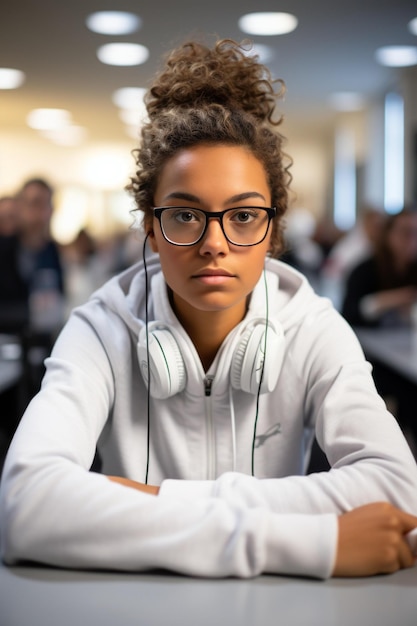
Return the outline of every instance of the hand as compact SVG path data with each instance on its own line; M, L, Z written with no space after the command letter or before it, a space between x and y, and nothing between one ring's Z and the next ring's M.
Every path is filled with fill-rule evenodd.
M113 476L106 476L109 480L137 490L153 495L159 495L159 486L146 485L146 484L131 480L123 477Z
M390 290L387 290L374 294L375 300L378 306L378 310L381 312L394 309L403 309L408 310L416 301L417 295L417 291L415 287L410 286L408 287L403 287Z
M333 576L367 576L385 573L391 573L401 569L413 566L416 560L405 537L407 533L417 527L417 517L406 513L387 503L382 502L366 505L353 510L339 517L339 535L337 555Z

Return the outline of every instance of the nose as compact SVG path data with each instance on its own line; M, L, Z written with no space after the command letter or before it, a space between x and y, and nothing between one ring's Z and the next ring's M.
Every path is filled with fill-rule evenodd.
M213 218L208 220L207 228L203 238L200 243L200 249L199 251L201 255L210 255L214 256L227 254L229 247L227 240L223 232L219 218Z

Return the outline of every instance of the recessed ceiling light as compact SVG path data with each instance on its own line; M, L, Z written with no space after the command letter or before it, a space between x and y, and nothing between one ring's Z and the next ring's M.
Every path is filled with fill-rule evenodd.
M143 88L133 87L125 87L117 90L113 93L112 100L115 105L120 108L124 109L133 110L141 108L143 104L143 98L147 90Z
M354 92L335 92L329 96L329 103L335 110L343 112L350 112L357 111L363 108L364 104L364 99L362 95L358 93Z
M0 89L13 89L17 88L21 86L25 79L25 74L21 71L16 69L8 68L0 68Z
M87 27L92 31L100 34L111 35L121 35L133 33L141 27L141 19L136 15L132 13L119 11L100 11L92 14L87 17L86 22Z
M126 43L110 43L102 46L97 50L97 56L102 63L119 66L130 66L139 65L145 63L149 57L149 50L144 46L140 44Z
M29 127L38 130L54 130L69 125L71 122L71 115L69 111L61 109L45 108L31 110L26 120Z
M375 54L377 61L382 65L392 67L402 67L411 66L417 64L417 47L409 46L386 46L378 49Z
M119 117L121 121L125 124L129 126L136 127L137 130L139 126L142 123L143 119L146 114L146 110L144 106L142 108L132 109L119 109Z
M239 28L244 32L254 35L264 35L268 36L273 35L280 35L292 32L298 26L298 20L293 14L278 12L257 12L244 15L238 20Z
M417 35L417 17L413 19L408 23L408 27L411 33L415 35Z
M147 90L143 88L127 87L116 90L113 94L112 101L119 109L119 118L128 126L134 127L136 130L136 136L138 136L138 129L147 119L147 110L143 99Z
M81 144L87 136L87 132L85 128L77 125L70 124L63 127L50 130L42 130L41 134L51 141L59 145L66 146L75 146Z
M111 145L106 146L102 144L99 148L90 150L83 155L83 161L80 162L83 177L88 186L100 189L120 189L125 186L131 168L130 153L123 148L115 147Z

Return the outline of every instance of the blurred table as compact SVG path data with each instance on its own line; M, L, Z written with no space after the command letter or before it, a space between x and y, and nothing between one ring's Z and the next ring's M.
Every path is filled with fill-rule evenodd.
M414 384L417 384L417 332L410 329L394 329L378 328L372 329L355 327L354 330L368 359L371 360L377 360L384 365L390 368ZM417 623L417 604L416 606L416 625Z
M250 580L228 579L197 579L166 573L127 574L123 573L74 571L33 566L7 568L0 564L0 626L69 626L89 624L103 626L213 626L217 624L231 626L294 626L351 626L355 624L370 626L417 626L417 567L401 571L393 575L356 579L331 579L326 581L280 576L261 576Z

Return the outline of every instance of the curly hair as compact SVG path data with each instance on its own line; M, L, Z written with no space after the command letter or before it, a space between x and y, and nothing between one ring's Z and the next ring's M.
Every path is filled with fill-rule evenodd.
M167 59L165 67L156 77L145 98L149 121L142 127L140 147L135 152L136 172L127 188L133 194L137 208L143 211L145 227L149 229L153 215L153 199L160 173L167 160L181 150L201 144L242 146L246 148L263 164L271 192L272 204L277 210L277 216L273 221L271 241L271 254L276 255L283 249L283 216L287 209L288 201L288 188L291 178L289 172L290 161L283 151L284 138L276 129L283 118L274 119L276 100L285 91L282 80L273 80L268 69L257 58L246 53L244 45L230 40L219 40L212 49L198 42L188 42L173 51Z

